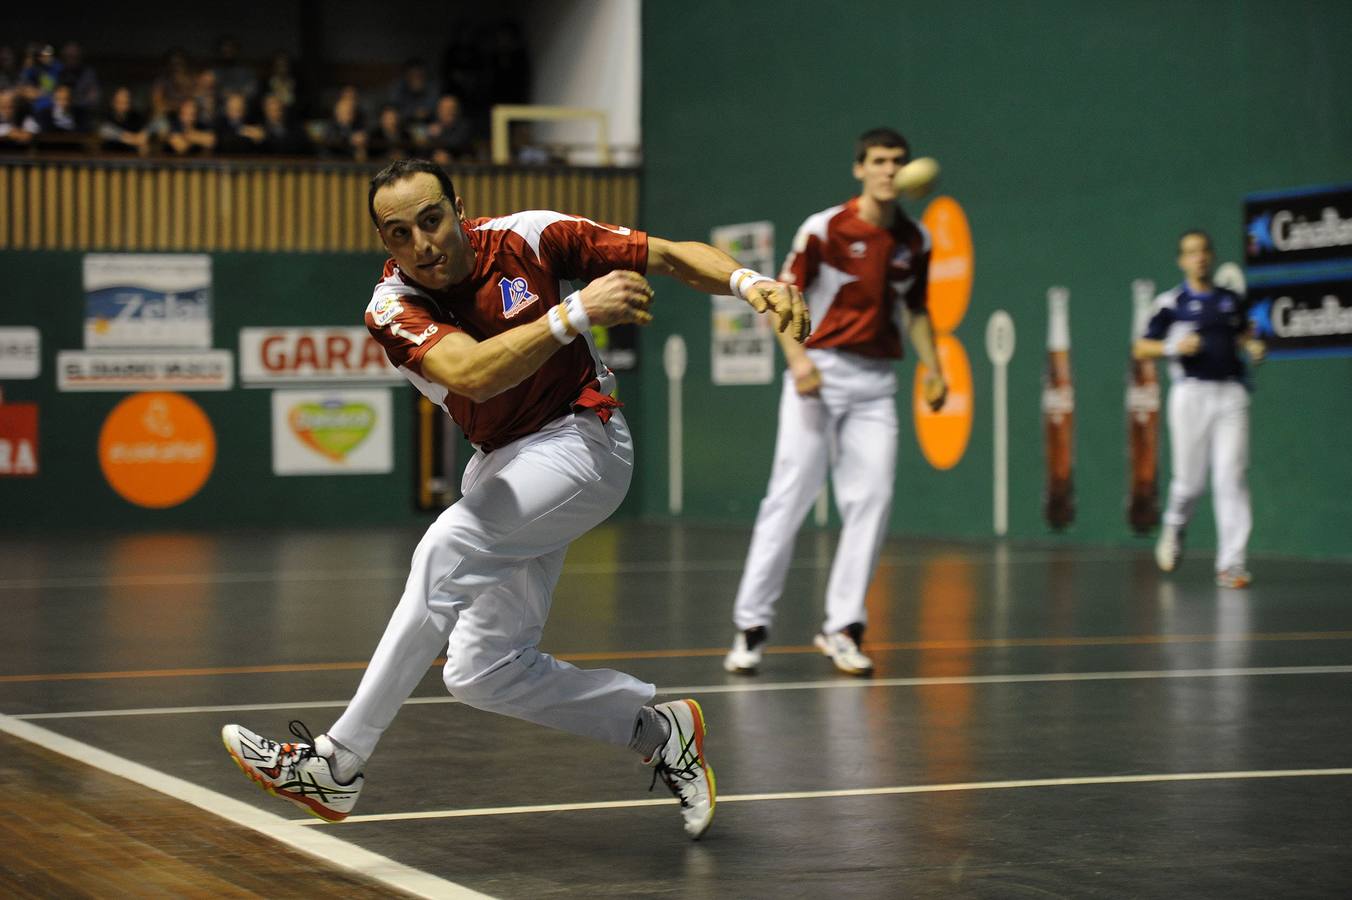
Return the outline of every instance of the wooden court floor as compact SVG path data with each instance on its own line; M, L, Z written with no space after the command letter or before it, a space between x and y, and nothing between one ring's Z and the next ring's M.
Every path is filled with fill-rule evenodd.
M299 531L0 538L0 897L620 897L743 898L1352 897L1352 563L1254 559L1255 586L1243 592L1214 587L1207 554L1193 554L1172 578L1154 571L1148 544L1135 549L891 540L870 593L867 647L879 667L871 680L838 675L812 647L834 535L803 533L762 672L753 678L723 673L730 609L749 535L744 529L624 523L603 527L573 546L543 648L583 666L617 667L656 683L662 696L697 696L709 721L708 753L721 790L715 825L700 843L685 840L673 800L648 790L648 774L629 752L462 707L447 696L432 668L371 759L363 798L348 823L326 826L251 786L223 752L218 729L231 720L280 738L293 717L322 732L350 695L400 590L417 531Z

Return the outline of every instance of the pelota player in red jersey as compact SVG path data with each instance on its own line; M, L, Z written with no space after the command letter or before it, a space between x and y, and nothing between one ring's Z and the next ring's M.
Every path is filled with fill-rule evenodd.
M895 130L880 128L864 132L856 142L853 175L861 184L859 196L809 217L800 227L780 278L804 291L810 311L812 337L802 346L779 337L787 361L773 466L767 493L760 507L732 616L737 632L723 665L729 672L753 674L759 666L777 602L783 590L796 532L831 471L842 528L826 591L826 617L815 644L843 672L866 677L874 667L859 645L865 626L865 594L878 558L891 503L897 440L895 361L902 356L902 330L906 330L927 373L923 388L926 401L938 410L948 390L939 368L926 300L931 239L922 225L911 220L898 204L894 176L910 157L909 143Z
M628 428L611 395L615 381L590 344L590 325L648 324L652 292L642 272L671 276L703 293L737 293L798 342L807 338L808 314L797 288L748 270L708 244L666 240L556 212L530 211L499 218L468 220L449 176L430 161L402 159L371 180L370 213L391 256L366 312L366 325L409 381L452 416L478 450L463 475L462 498L436 519L415 550L407 586L352 701L332 727L316 738L299 722L291 723L298 742L276 742L236 725L225 725L222 737L232 757L256 783L329 821L347 817L364 783L363 769L381 736L435 657L445 652L444 682L452 695L468 705L621 745L639 751L680 801L685 832L698 839L712 822L716 795L714 776L703 754L704 718L697 702L687 699L652 705L655 687L616 670L581 670L540 651L538 645L569 543L607 518L619 505L630 483L634 455ZM560 300L559 279L591 279L587 287Z

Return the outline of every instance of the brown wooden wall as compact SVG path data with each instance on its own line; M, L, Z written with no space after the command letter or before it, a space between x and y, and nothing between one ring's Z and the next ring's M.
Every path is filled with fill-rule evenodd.
M366 209L367 184L375 169L367 165L230 161L24 160L0 162L0 250L227 251L298 252L380 251L380 244ZM614 224L637 225L639 175L635 169L473 166L449 169L470 216L488 216L535 208L555 209Z

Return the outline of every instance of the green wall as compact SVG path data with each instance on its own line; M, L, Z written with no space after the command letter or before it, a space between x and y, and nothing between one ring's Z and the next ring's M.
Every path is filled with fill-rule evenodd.
M37 402L40 406L40 476L33 478L0 478L0 529L57 528L212 528L260 525L355 525L408 523L431 517L414 512L411 439L413 392L405 383L391 383L394 415L394 470L391 474L277 477L272 474L270 390L238 387L224 392L194 392L190 395L212 420L217 442L216 466L202 491L181 505L164 510L143 509L125 501L103 480L96 451L100 429L107 415L126 394L56 392L55 363L57 350L83 348L83 300L80 253L0 253L0 282L7 286L0 308L0 325L35 325L42 333L42 374L37 380L3 382L6 402ZM357 326L383 261L381 254L212 254L213 345L238 353L239 329L249 326Z
M975 277L971 306L957 332L972 362L976 397L974 430L965 458L948 472L933 471L920 456L905 402L894 532L974 537L991 534L991 371L982 343L986 319L998 308L1009 310L1018 328L1018 349L1010 370L1010 531L1016 538L1048 535L1039 513L1043 471L1039 405L1048 286L1069 286L1077 405L1077 519L1067 540L1131 543L1123 512L1125 469L1123 395L1133 278L1150 277L1163 289L1176 281L1173 240L1184 227L1205 227L1215 236L1221 261L1240 258L1241 197L1251 191L1352 180L1352 4L1340 2L1057 2L924 4L903 2L730 4L695 1L643 4L645 170L642 226L663 237L706 240L715 225L761 219L775 222L779 258L803 217L852 195L851 142L865 127L891 123L944 165L942 190L964 205L975 240ZM642 409L630 409L639 437L639 510L651 516L666 513L666 391L659 358L666 335L681 332L691 345L686 388L686 514L692 518L751 522L769 471L778 386L713 387L709 379L707 298L661 282L657 322L643 333ZM1259 375L1253 417L1254 550L1315 556L1352 554L1352 469L1342 464L1352 443L1352 358L1271 362ZM1211 509L1200 507L1192 537L1201 546L1212 542ZM902 363L903 383L909 386L913 363Z

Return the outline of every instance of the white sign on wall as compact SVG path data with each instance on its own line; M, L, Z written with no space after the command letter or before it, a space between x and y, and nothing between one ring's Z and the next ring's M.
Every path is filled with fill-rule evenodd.
M34 379L39 376L41 364L40 343L40 333L37 327L0 327L0 380L13 379Z
M211 257L205 254L86 254L83 259L83 285L85 296L84 341L85 349L137 349L160 348L201 349L211 348Z
M123 392L128 391L182 391L229 390L233 385L233 353L225 350L211 350L196 352L149 351L141 352L76 351L62 350L57 353L57 388L62 392L85 391Z
M392 395L388 389L338 389L331 390L277 390L273 392L271 405L273 468L275 475L362 474L390 473L393 469Z
M749 384L768 384L774 379L774 331L767 317L757 313L740 297L713 295L712 300L711 370L712 382L716 385ZM712 230L711 243L746 266L768 275L774 274L774 239L773 222L763 221L717 227Z
M364 327L288 327L276 328L248 327L240 330L240 381L244 387L325 382L400 382L403 378L389 362L385 352Z

